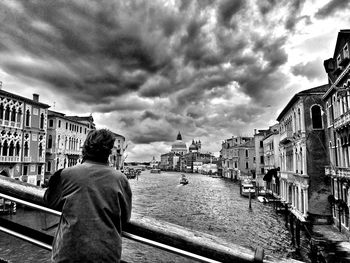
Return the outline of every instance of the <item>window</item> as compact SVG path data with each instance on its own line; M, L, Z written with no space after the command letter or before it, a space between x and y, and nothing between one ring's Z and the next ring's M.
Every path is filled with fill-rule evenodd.
M23 175L27 175L28 173L28 165L24 165L23 168Z
M8 152L8 143L6 140L3 145L3 156L7 156Z
M24 145L24 156L27 157L29 156L29 151L28 142L25 142Z
M318 105L313 105L311 108L311 114L313 129L322 129L322 124L321 107Z
M40 129L44 129L44 115L42 112L40 119Z
M260 141L260 148L263 148L263 141Z
M264 174L264 168L261 168L261 174Z
M260 156L260 164L264 164L264 156Z
M14 106L12 109L11 121L15 122L16 116L16 110Z
M68 129L68 121L66 124L66 129Z
M5 110L5 120L10 120L10 109L9 105L8 105Z
M49 122L49 127L53 127L53 123L54 123L52 119L50 119Z
M51 161L48 161L47 166L47 171L50 172L51 172Z
M42 165L38 165L38 174L40 175L42 172Z
M246 148L246 157L248 157L249 156L248 151Z
M246 162L246 169L250 168L249 167L248 162Z
M26 112L25 126L26 125L28 128L30 125L30 113L29 108Z
M52 148L52 135L49 135L48 140L48 147L49 149Z
M0 106L0 119L3 119L4 107L2 103Z

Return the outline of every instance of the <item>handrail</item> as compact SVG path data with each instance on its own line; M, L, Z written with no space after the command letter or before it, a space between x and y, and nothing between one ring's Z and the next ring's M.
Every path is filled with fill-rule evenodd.
M230 243L211 235L192 230L170 223L143 216L133 213L130 222L123 228L123 236L130 239L152 246L203 262L262 262L266 263L285 262L301 262L290 259L274 259L264 260L263 249L256 249L255 252L247 248ZM21 202L41 210L58 215L61 213L51 209L46 206L43 199L45 189L6 177L0 175L0 196L17 202ZM0 231L7 231L2 226L2 222L0 219ZM47 242L47 237L43 237L41 242ZM11 229L11 225L7 228Z

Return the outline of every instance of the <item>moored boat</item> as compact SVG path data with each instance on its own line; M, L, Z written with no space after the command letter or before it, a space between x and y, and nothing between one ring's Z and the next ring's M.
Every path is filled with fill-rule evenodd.
M154 168L150 170L150 173L161 173L161 170L156 168Z
M251 181L246 180L241 183L241 195L244 196L250 197L248 196L250 195L251 197L255 197L256 191L255 192L255 187Z
M187 185L189 182L185 175L183 173L182 176L180 180L180 184L185 185Z

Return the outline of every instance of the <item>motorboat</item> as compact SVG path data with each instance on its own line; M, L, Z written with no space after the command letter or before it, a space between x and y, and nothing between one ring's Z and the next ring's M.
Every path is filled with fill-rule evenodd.
M258 196L257 198L259 202L264 203L268 203L269 202L267 198L263 196Z
M246 181L246 180L241 183L241 195L244 196L249 197L249 194L251 197L255 197L256 191L255 192L255 187L251 181Z
M161 173L161 170L156 168L154 168L150 170L150 173Z
M180 184L185 185L187 185L189 182L187 178L186 179L185 175L182 175L181 179L180 180Z

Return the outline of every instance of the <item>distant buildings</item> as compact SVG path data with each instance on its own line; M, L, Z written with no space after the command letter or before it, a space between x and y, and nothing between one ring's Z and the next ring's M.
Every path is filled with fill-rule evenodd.
M48 110L49 105L39 102L39 94L33 94L33 98L29 99L3 90L0 84L0 174L37 185L42 185L46 179L58 169L75 165L81 161L81 154L82 146L89 131L96 129L92 116L67 116L63 113ZM125 137L115 133L116 139L114 148L110 157L110 165L117 169L121 168L124 151Z
M234 137L227 139L222 143L222 147L220 152L222 169L222 176L228 178L234 179L238 179L244 176L250 176L255 179L255 143L253 137L244 137L242 136Z
M219 161L212 154L208 153L202 153L201 150L202 145L200 140L198 141L193 140L191 144L188 149L186 144L182 140L182 136L180 132L179 132L175 141L171 148L171 151L167 153L161 154L161 160L159 165L160 169L164 170L175 171L192 172L196 172L200 173L202 172L213 173L217 173L217 168L216 163Z

